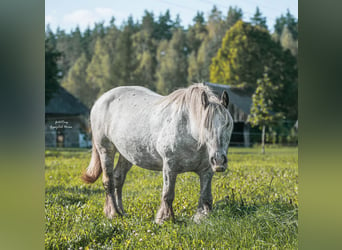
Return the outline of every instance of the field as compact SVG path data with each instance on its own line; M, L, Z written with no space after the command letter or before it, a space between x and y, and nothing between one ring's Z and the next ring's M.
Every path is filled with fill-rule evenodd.
M46 150L45 176L46 186L45 209L46 226L45 231L45 249L52 249L207 249L235 249L240 248L273 249L298 249L298 149L289 147L266 148L266 155L259 154L261 148L229 148L229 171L214 174L212 185L214 204L213 213L199 225L193 222L192 217L195 213L199 196L199 178L193 173L178 174L175 200L173 204L176 222L168 222L160 226L154 223L154 217L159 207L162 188L162 172L149 171L134 166L127 176L123 191L123 202L128 216L111 220L106 219L103 213L103 207L105 196L100 177L92 186L82 183L80 176L90 161L90 150Z

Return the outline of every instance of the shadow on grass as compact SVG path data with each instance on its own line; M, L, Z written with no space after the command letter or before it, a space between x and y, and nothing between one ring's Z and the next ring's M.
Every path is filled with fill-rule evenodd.
M245 152L245 151L243 152L229 152L229 155L235 155L233 154L240 155L263 155L259 152L254 152L256 151L252 152L251 151Z
M238 200L223 199L223 200L218 201L214 204L212 214L214 216L224 214L228 216L240 217L244 217L252 215L253 216L258 210L269 211L275 214L283 214L297 209L297 206L293 204L284 202L268 202L257 204L246 204L242 201Z
M65 206L66 205L75 205L73 204L81 205L85 204L93 194L94 195L105 193L104 192L103 190L99 188L95 189L91 189L86 187L78 187L66 188L62 186L52 186L54 187L49 187L45 189L46 197L47 197L46 201L48 204L51 203L57 204Z
M69 158L83 156L87 155L91 153L91 148L46 148L45 153L45 157L58 157Z

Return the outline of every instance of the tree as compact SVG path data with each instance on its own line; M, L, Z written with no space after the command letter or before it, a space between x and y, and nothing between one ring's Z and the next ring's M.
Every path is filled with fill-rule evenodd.
M197 52L201 44L207 35L207 30L205 24L204 13L202 12L197 12L196 16L193 18L194 24L188 28L188 30L186 33L187 44L189 49L189 52L194 52L197 56Z
M55 93L59 86L60 72L57 63L57 61L61 55L61 53L55 49L53 45L50 41L49 39L45 39L45 103L48 104L54 93Z
M216 6L214 6L210 13L208 19L205 29L205 33L203 33L202 41L196 53L191 53L189 58L188 79L189 82L199 82L208 81L210 73L209 70L212 58L214 57L218 50L222 41L222 37L223 37L225 33L227 28L223 19L222 12L218 10Z
M78 26L77 26L75 30L72 30L69 36L68 56L69 57L70 67L72 66L81 55L84 52L83 47L83 38L80 30Z
M230 6L227 14L226 21L225 20L226 24L227 30L235 24L238 20L242 20L243 14L242 10L240 8L236 7L232 7Z
M272 60L278 57L272 54L279 54L282 50L280 46L272 40L267 30L263 29L258 26L253 26L240 20L226 33L226 35L222 41L222 45L213 59L210 68L210 81L225 84L229 84L236 87L244 88L248 93L252 94L256 87L256 83L257 79L261 78L264 70L265 66L271 67Z
M164 40L162 39L170 40L172 36L172 29L174 25L174 23L171 19L170 11L168 10L166 10L165 14L160 14L156 23L156 24L153 37L158 40Z
M289 26L284 26L283 30L280 37L280 42L283 48L286 49L290 50L291 54L295 56L299 55L298 54L298 39L296 42L293 38L293 36L291 32L288 27Z
M134 71L134 78L138 80L140 84L145 86L151 89L155 90L155 75L157 63L156 57L157 41L153 37L153 30L148 26L144 25L140 31L136 33L132 36L133 43L132 47L134 52L134 56L137 62L137 65Z
M157 80L157 88L158 92L163 94L167 94L171 92L177 88L186 86L187 80L187 58L185 47L186 49L186 42L184 32L180 29L173 31L172 39L169 42L164 40L160 44L157 51L157 57L159 64L156 74Z
M99 91L98 87L94 85L90 85L87 80L87 73L86 73L89 62L85 53L83 53L78 59L69 71L66 77L62 83L63 88L64 87L71 93L76 97L83 103L90 108L93 104L97 97L98 91Z
M108 49L105 45L103 38L98 38L97 42L96 42L94 54L91 61L88 66L86 72L87 76L86 80L89 84L90 87L96 94L98 96L102 94L106 91L114 87L110 60Z
M197 14L193 20L195 22L193 26L190 26L186 34L187 40L187 46L190 54L188 58L188 83L200 82L208 79L209 78L204 79L202 74L203 70L202 67L204 62L199 62L198 55L199 50L204 41L208 35L208 32L205 24L204 13L202 12L197 12ZM203 49L201 53L204 53Z
M277 113L273 108L273 101L281 90L281 86L276 86L271 82L267 72L267 67L262 79L258 79L257 83L257 87L255 92L252 97L253 102L250 113L248 117L248 122L250 122L252 126L259 126L262 130L262 139L261 137L262 145L262 153L265 154L265 132L266 128L273 125L282 118L283 118L283 114L280 112Z
M277 97L274 101L275 110L282 112L286 115L288 119L297 119L297 65L296 60L289 51L284 51L279 43L275 42L271 37L268 31L258 26L253 26L239 20L227 33L222 42L222 45L217 54L213 59L210 68L210 80L213 82L230 85L234 87L243 89L248 94L252 95L257 87L256 83L258 79L263 77L264 70L265 66L269 69L268 76L275 85L284 85L282 95Z
M298 22L295 17L291 14L289 10L288 9L286 15L282 15L278 18L277 18L275 23L274 26L275 33L280 37L282 33L285 26L287 26L292 35L293 39L296 40L298 39Z
M120 33L117 39L115 47L115 54L113 60L113 65L112 67L114 76L117 80L116 85L122 86L120 85L136 84L136 80L137 80L134 76L134 72L137 67L138 63L133 49L133 41L132 39L134 34L138 31L138 26L134 23L132 15L130 16L123 26L123 30Z
M261 11L260 13L259 7L256 7L256 11L254 15L251 19L251 24L260 26L261 27L267 29L267 26L266 17L263 17Z

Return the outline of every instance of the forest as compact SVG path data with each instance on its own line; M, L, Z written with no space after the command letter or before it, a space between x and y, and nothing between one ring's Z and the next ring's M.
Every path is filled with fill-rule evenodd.
M183 28L180 15L172 19L169 9L158 15L146 10L140 21L130 15L122 24L117 25L113 16L108 26L103 22L95 23L93 28L89 27L82 32L79 27L67 32L59 28L53 31L48 25L45 32L45 60L46 70L45 79L46 103L60 84L90 108L97 98L109 89L124 85L140 85L165 95L177 89L198 82L209 82L229 85L260 101L260 92L271 114L281 114L282 119L294 123L298 118L297 108L298 74L297 60L298 50L298 21L288 10L276 19L274 27L268 27L266 19L258 8L248 22L243 20L243 10L237 7L229 7L228 13L224 13L214 6L208 14L198 11L193 18L193 24ZM257 91L259 85L264 91Z

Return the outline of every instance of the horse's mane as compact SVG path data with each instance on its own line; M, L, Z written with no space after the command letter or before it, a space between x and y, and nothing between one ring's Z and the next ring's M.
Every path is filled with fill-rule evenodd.
M191 120L193 121L198 129L199 135L199 146L203 145L205 141L204 134L204 129L211 131L212 127L212 120L215 113L218 112L225 116L226 121L227 125L230 119L230 118L221 102L212 91L210 88L202 83L198 83L192 85L187 88L181 88L162 98L160 102L163 108L172 105L176 113L187 111ZM209 105L205 109L202 103L201 97L203 92L205 92L207 96L209 101Z

